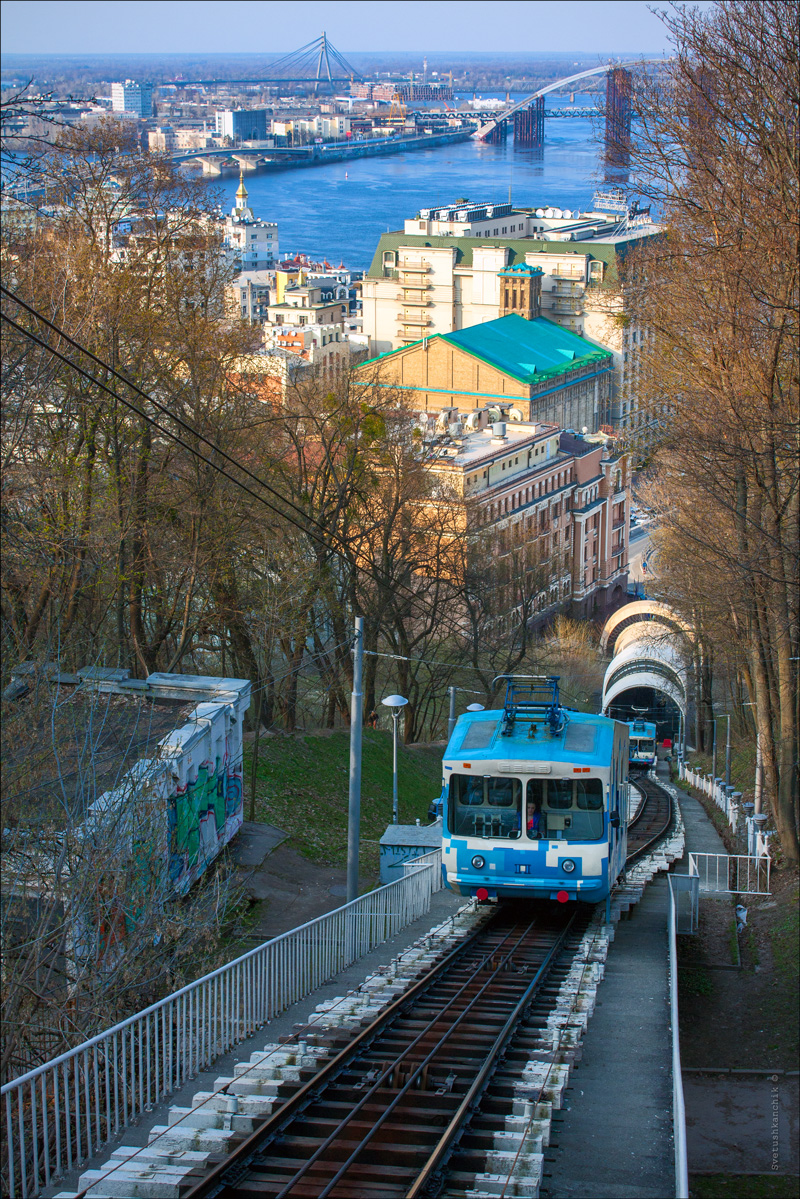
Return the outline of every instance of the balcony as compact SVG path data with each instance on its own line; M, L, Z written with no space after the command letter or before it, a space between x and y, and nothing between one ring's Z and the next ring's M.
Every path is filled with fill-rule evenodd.
M400 326L405 327L413 326L416 327L425 327L429 326L434 322L425 314L420 313L419 315L407 315L397 314L397 321Z
M583 282L584 278L584 274L582 270L569 266L560 265L553 268L551 275L557 279L572 279Z
M431 264L424 260L417 264L400 264L398 269L401 274L407 274L422 275L431 273Z
M582 283L571 283L564 281L559 281L551 294L558 297L582 297L584 291Z
M580 315L583 311L583 304L582 299L570 299L559 297L555 298L551 310L559 314L570 315Z
M415 308L430 307L434 306L434 301L426 298L419 298L409 297L401 292L396 294L395 301L411 306Z

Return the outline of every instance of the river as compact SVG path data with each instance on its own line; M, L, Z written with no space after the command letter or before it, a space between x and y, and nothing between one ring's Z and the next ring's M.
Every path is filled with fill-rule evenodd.
M357 159L310 168L248 175L245 180L251 207L258 218L278 222L281 256L304 252L314 259L365 271L369 266L380 235L386 231L402 229L404 220L414 216L419 208L451 202L462 196L476 202L506 201L510 191L514 202L525 206L549 204L570 209L590 208L594 189L603 179L602 149L597 140L599 119L573 117L546 120L544 151L514 149L511 137L504 145L490 145L472 140L434 149L373 158ZM231 176L210 183L223 193L225 209L232 207L239 178ZM596 104L597 96L576 94L575 107ZM548 105L568 106L568 98L548 99Z

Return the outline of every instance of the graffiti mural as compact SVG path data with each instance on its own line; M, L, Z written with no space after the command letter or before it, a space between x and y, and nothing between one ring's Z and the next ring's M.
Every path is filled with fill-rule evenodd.
M204 762L199 766L196 779L179 788L168 800L169 860L169 876L177 892L184 895L197 878L241 827L243 820L243 783L241 765L230 765L227 744L224 758Z

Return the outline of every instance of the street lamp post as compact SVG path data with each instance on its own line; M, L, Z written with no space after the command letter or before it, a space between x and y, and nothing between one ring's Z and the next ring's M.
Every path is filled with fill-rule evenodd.
M397 743L398 731L398 719L403 708L408 702L407 698L394 694L382 699L382 704L390 708L393 720L393 792L392 801L393 823L399 824L398 799Z
M731 714L722 713L713 717L713 739L712 762L712 777L716 778L717 731L717 720L724 716L727 720L725 764L725 785L729 787L731 782Z
M726 744L725 769L725 779L726 787L730 787L731 783L731 714L725 714L727 719Z

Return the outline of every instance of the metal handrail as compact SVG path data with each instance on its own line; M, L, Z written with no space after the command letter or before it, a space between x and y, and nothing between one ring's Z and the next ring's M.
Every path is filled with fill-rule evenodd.
M5 1100L5 1145L2 1190L10 1198L36 1196L57 1177L79 1165L146 1110L167 1097L220 1056L350 964L430 910L430 898L442 876L435 863L418 861L403 877L257 947L48 1062L3 1085L0 1091Z
M702 852L690 852L690 872L696 873L700 879L699 888L701 893L715 893L769 895L771 859L768 854L756 857L745 854L737 855Z
M669 958L669 992L672 1039L673 1119L674 1152L675 1160L675 1199L689 1199L688 1166L685 1105L680 1054L678 992L677 945L677 923L676 902L672 876L668 874L669 886L668 926Z
M431 886L432 894L441 891L444 887L442 872L442 852L439 848L403 862L403 876L422 867L429 866L433 868L433 876Z

